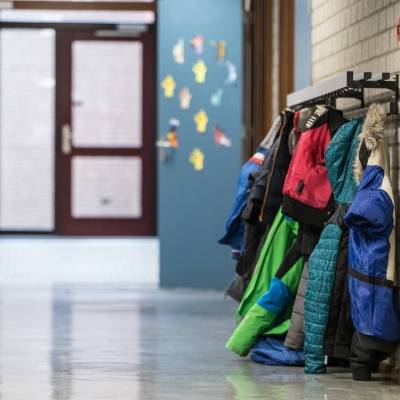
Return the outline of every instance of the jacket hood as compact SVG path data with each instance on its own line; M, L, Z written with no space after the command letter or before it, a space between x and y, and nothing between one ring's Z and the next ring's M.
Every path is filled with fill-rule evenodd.
M314 115L315 112L317 108L316 106L312 107L308 107L304 108L297 112L296 113L294 123L294 127L296 131L301 133L302 132L306 131L307 129L306 125L311 116Z
M354 177L357 183L359 183L364 171L366 162L370 154L374 152L384 140L384 129L386 118L386 113L383 107L379 104L374 103L369 108L363 125L358 147L357 156L354 163Z
M275 119L271 127L266 135L260 144L259 147L266 149L268 149L272 146L276 139L278 135L279 130L280 131L283 120L283 113L280 113Z
M344 204L351 203L356 193L356 183L353 174L353 164L356 157L359 139L362 123L362 119L354 119L340 127L332 139L327 149L325 157L328 174L331 185L334 198L337 203Z

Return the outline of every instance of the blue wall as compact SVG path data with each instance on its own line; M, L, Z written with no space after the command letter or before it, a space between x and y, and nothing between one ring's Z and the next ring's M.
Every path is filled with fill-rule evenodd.
M311 0L296 0L295 3L295 90L299 90L308 86L311 85L312 68L311 63L311 19L310 4Z
M233 276L234 264L229 258L229 250L216 242L223 235L225 221L233 200L235 186L241 163L241 141L242 111L241 96L242 74L242 21L241 0L158 0L158 137L163 138L168 130L170 118L178 118L181 124L178 129L180 144L169 161L158 165L158 212L161 266L160 281L162 287L225 288ZM226 85L227 69L225 63L217 64L216 49L209 41L225 40L227 45L226 59L237 67L238 79L236 84ZM207 132L203 135L197 132L192 118L199 108L206 110L209 120ZM194 81L192 66L200 58L204 60L208 68L206 84L199 84ZM217 146L214 141L214 124L220 125L231 139L233 144L230 148ZM189 160L189 155L196 146L205 154L204 171L195 171ZM188 85L193 95L190 110L181 110L178 98L179 89ZM167 74L172 74L177 84L173 98L166 98L161 87L162 80ZM185 63L181 65L174 62L172 50L179 37L185 40ZM190 39L198 34L204 37L204 53L199 57L190 46ZM210 101L211 94L220 87L224 92L221 106L215 108Z

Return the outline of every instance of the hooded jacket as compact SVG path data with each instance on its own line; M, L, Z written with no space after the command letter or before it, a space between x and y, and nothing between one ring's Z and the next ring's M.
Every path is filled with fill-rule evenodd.
M253 156L242 166L237 183L236 192L232 208L227 220L225 227L225 235L218 241L220 244L229 245L234 252L239 252L242 250L244 237L244 226L240 216L249 196L249 177L253 174L260 170L266 156L267 156L270 149L259 147Z
M335 275L335 268L340 247L343 227L343 219L349 203L353 200L356 190L356 185L353 175L353 164L356 154L358 143L358 138L361 128L361 120L356 119L341 126L332 140L326 152L327 171L337 206L335 213L328 222L321 234L320 240L309 258L308 267L308 276L305 300L305 342L304 346L305 358L305 373L326 373L325 364L324 339L330 308L332 288Z
M283 212L298 221L316 226L322 228L324 224L330 217L334 210L334 203L332 200L332 189L328 177L325 161L325 151L335 133L347 120L343 117L341 112L331 108L319 107L311 117L308 122L309 129L301 134L300 138L293 155L283 187Z
M289 138L292 132L295 113L289 110L285 110L281 115L282 124L280 130L274 155L271 163L265 163L261 169L260 173L257 177L251 190L250 197L242 216L245 221L251 224L256 224L260 222L265 226L271 225L276 214L282 203L282 189L291 159L291 155L289 149Z
M244 227L244 242L241 253L236 266L236 275L233 281L227 289L225 293L240 303L245 290L253 274L260 251L268 230L272 223L282 202L282 187L291 156L289 152L289 146L288 139L293 127L293 121L294 117L293 112L287 110L279 115L275 121L267 137L270 143L269 152L265 159L259 172L249 176L249 188L247 194L246 205L242 211L240 224ZM263 199L268 201L268 207L265 208L265 212L261 215L261 209L263 205Z
M356 161L355 170L356 177L360 182L357 194L345 218L345 222L349 228L349 287L351 302L352 318L356 331L364 335L388 341L400 341L400 315L398 306L396 289L394 285L396 271L395 266L395 209L393 192L389 176L389 155L387 146L384 140L384 126L386 115L384 110L380 105L374 104L369 108L364 125L360 143L359 156ZM365 170L362 164L364 151L366 161Z

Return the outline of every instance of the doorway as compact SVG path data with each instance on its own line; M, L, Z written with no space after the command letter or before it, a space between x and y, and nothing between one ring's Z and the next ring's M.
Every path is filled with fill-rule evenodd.
M0 25L0 36L3 55L14 54L13 58L3 57L0 78L8 92L0 96L0 147L2 151L0 155L0 233L28 233L45 232L63 235L114 235L151 236L155 234L155 202L156 190L155 167L155 28L150 25L139 31L132 30L124 35L113 26L104 25L64 24L7 23ZM42 53L36 54L39 78L28 76L36 69L32 68L25 73L10 40L15 37L21 47L22 39L26 41L25 50L20 51L21 56L35 58L35 51L25 51L32 48L32 38L45 45L46 57ZM21 79L10 81L9 76L15 76L15 69L7 60L20 66L18 74L33 83L28 97L21 85L17 86ZM38 137L44 143L39 146Z
M73 235L153 235L155 222L155 184L154 133L154 79L155 75L152 39L152 32L146 32L137 37L101 37L97 32L59 31L57 35L56 72L57 92L56 143L57 182L56 195L56 229L60 234Z

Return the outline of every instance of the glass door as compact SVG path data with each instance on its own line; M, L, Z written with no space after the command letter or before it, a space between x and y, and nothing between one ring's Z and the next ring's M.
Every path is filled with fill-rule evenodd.
M139 38L99 38L93 33L83 33L59 32L57 82L61 84L57 91L60 110L57 120L58 174L57 203L57 231L62 234L109 235L153 235L155 231L155 197L154 120L154 49L152 45L152 32L145 33Z

